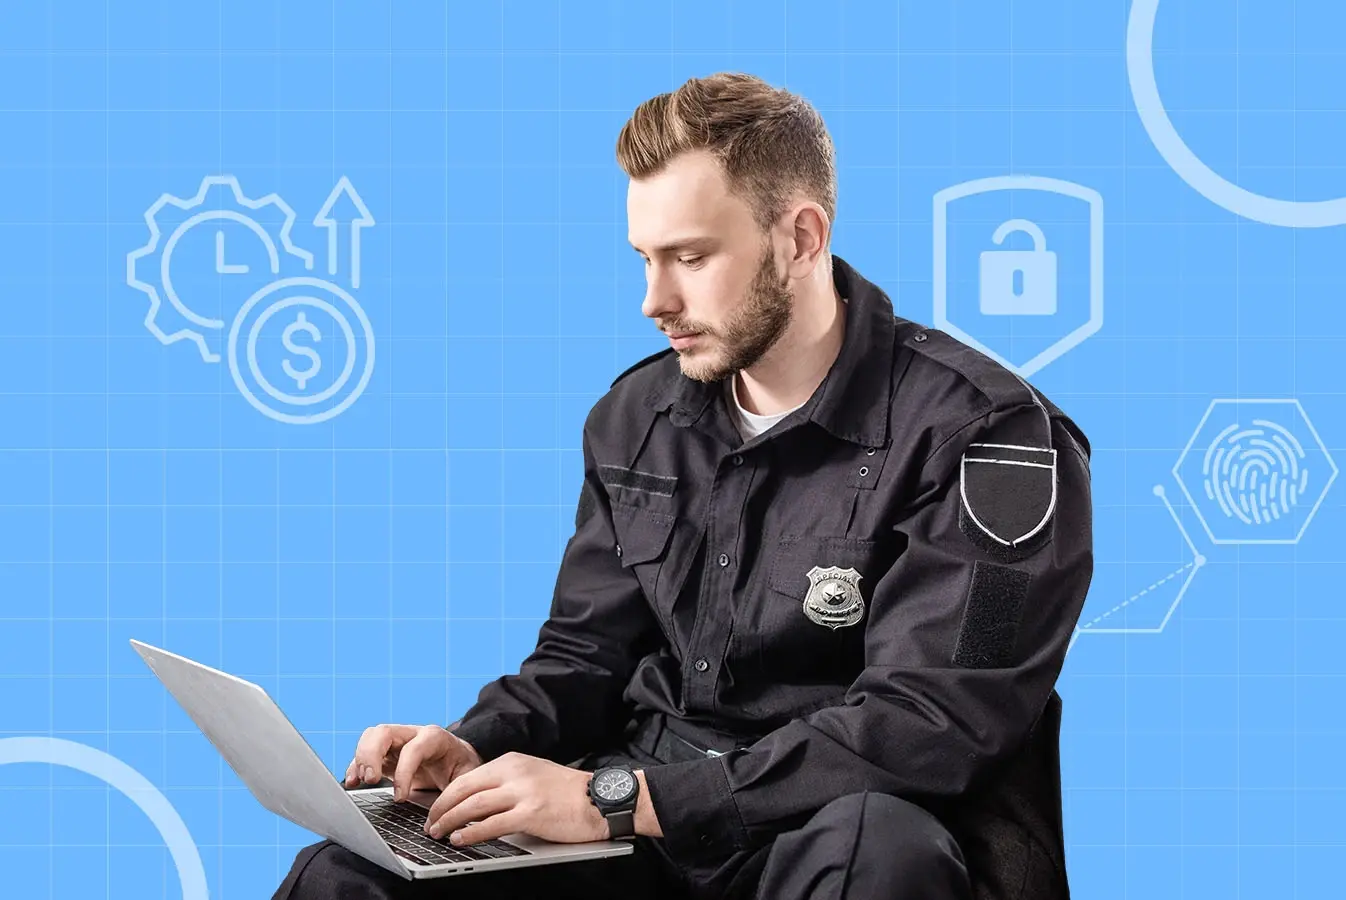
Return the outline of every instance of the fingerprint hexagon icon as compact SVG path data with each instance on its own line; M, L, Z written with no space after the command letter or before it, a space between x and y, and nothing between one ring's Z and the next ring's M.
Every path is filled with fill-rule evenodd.
M1211 403L1172 471L1211 541L1217 544L1293 544L1299 541L1337 475L1337 467L1297 399L1218 399Z

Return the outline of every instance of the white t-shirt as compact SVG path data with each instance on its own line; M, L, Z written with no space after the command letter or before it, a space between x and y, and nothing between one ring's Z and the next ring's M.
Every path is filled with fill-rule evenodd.
M802 403L792 409L769 415L758 415L745 410L739 402L736 388L737 374L726 379L726 396L733 420L740 434L745 442L763 433L804 404Z

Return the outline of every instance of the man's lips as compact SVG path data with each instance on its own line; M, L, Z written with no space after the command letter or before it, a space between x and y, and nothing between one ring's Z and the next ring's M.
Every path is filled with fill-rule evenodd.
M684 332L686 333L667 333L672 347L676 349L682 349L690 346L695 343L700 333Z

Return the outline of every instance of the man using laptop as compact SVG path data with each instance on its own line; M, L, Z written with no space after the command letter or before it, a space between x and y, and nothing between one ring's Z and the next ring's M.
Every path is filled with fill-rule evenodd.
M829 249L836 190L833 143L808 102L747 75L718 74L642 103L618 136L617 158L629 177L629 239L646 266L645 312L673 344L623 373L589 413L582 434L584 481L548 618L520 672L491 682L454 726L381 725L364 733L345 778L349 788L391 777L398 797L417 787L442 791L425 820L433 835L472 843L519 831L565 843L629 837L635 854L428 882L404 882L326 840L301 851L276 898L515 897L916 898L1067 898L1058 761L1059 697L1053 689L1093 573L1087 439L1063 413L1013 373L943 334L896 317L887 296Z

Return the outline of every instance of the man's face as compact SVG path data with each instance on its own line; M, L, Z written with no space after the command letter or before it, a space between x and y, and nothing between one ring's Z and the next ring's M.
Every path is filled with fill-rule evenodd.
M761 232L745 202L730 194L718 163L709 154L699 152L680 155L663 172L642 180L631 179L628 192L629 241L644 258L648 292L641 309L666 335L695 334L689 341L673 341L685 376L703 382L717 381L755 364L779 339L790 323L794 300L787 278L778 274L772 237Z

